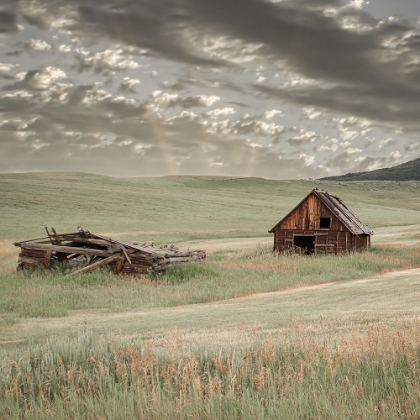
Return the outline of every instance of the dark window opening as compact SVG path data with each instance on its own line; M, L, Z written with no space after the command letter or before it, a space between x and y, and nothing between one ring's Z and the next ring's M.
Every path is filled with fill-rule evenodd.
M293 240L294 246L295 246L300 248L302 254L313 254L315 251L315 236L294 236L294 242Z
M331 226L331 218L320 217L320 228L330 228Z

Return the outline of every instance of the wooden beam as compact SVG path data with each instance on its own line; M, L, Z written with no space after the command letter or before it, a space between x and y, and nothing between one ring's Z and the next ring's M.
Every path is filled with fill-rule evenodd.
M106 247L110 245L110 242L109 242L102 240L89 238L79 237L75 237L71 239L63 239L75 243L83 243L97 245Z
M96 255L103 257L108 257L116 253L111 253L107 251L100 250L87 248L73 247L56 245L33 243L25 243L21 248L33 249L48 250L61 253L74 254Z
M121 257L118 255L113 255L109 257L97 262L78 270L67 275L66 277L78 274L86 273L95 269L99 267L110 263L120 259Z
M125 258L124 254L122 252L120 256L120 257L117 261L115 265L114 272L116 275L120 274L124 266Z
M125 248L122 244L121 248L124 255L126 259L130 264L132 263L131 260L128 255L126 250L125 249Z

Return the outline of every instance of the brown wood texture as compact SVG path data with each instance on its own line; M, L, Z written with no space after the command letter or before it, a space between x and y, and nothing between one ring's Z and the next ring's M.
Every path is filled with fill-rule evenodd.
M52 228L53 235L46 229L49 236L30 241L15 242L15 245L21 247L18 265L18 269L36 268L49 268L52 254L61 261L67 261L72 258L81 255L90 255L102 257L102 260L76 271L70 274L78 274L87 272L101 266L115 262L114 273L119 274L134 275L138 273L149 273L154 271L158 272L182 263L195 262L200 262L206 258L206 250L197 250L182 252L172 245L161 247L153 246L153 241L144 242L139 245L138 243L120 241L94 234L80 228L78 232L67 234L59 234Z
M98 256L107 257L114 254L105 251L96 249L88 248L73 247L48 244L41 244L32 242L28 242L24 244L24 248L27 249L48 250L61 253L71 254L75 254L94 255Z
M370 248L370 235L365 234L361 235L354 235L324 203L318 198L316 194L312 193L273 229L274 237L274 251L282 252L288 250L294 250L295 245L294 240L295 236L315 236L314 248L316 253L331 254L339 254L354 250L360 250ZM330 218L331 222L329 228L320 228L320 222L321 218Z
M121 258L119 255L113 255L109 257L78 270L71 273L66 276L68 276L85 273L89 272L99 267L109 264L118 260Z

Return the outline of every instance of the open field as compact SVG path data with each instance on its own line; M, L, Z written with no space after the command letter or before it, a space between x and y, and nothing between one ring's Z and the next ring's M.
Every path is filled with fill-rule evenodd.
M37 173L33 174L0 174L0 239L17 239L37 237L42 233L45 225L55 227L61 231L72 231L79 225L94 232L128 237L134 240L147 238L169 242L190 240L271 236L266 233L289 211L315 187L323 188L347 202L360 218L371 227L410 225L419 224L420 200L420 182L360 182L336 183L325 181L275 181L256 178L243 179L239 178L173 177L120 179L76 173Z
M0 390L0 418L134 418L362 418L420 418L420 327L418 317L420 310L420 182L333 182L191 177L148 179L117 179L81 174L21 174L0 176ZM173 243L182 248L207 248L209 261L199 270L186 272L186 278L164 276L159 279L122 280L105 271L67 278L60 272L25 275L15 273L17 249L10 244L14 240L43 236L43 225L54 226L60 231L73 231L78 224L94 232L135 240L155 239L156 243ZM271 253L272 239L266 232L314 187L323 188L340 197L375 231L372 251L345 256L319 257L276 256Z

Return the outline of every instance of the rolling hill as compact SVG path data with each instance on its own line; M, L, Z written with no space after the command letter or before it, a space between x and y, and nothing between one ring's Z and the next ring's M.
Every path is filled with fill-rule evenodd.
M420 158L419 158L394 167L375 170L371 171L352 173L347 173L346 175L321 178L322 180L341 181L366 181L370 180L381 181L401 181L420 180Z
M343 199L363 221L373 228L396 225L418 223L420 210L419 181L399 184L389 181L352 182L310 181L276 181L258 178L178 176L155 178L115 178L79 173L52 173L0 174L0 239L29 239L43 234L45 225L57 228L60 232L73 231L78 225L97 233L110 234L135 240L146 240L153 239L171 243L199 238L212 239L271 236L267 232L314 188L325 189Z

